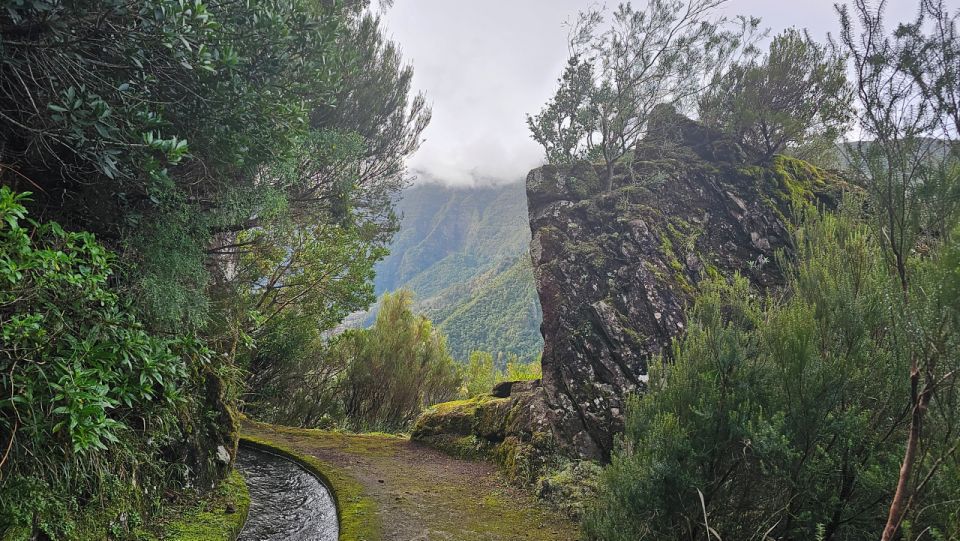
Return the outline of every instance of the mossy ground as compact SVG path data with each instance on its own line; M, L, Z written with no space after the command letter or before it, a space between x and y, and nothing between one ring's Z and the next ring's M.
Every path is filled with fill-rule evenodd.
M158 532L155 536L145 536L144 540L199 541L232 541L238 535L244 524L250 504L250 496L242 476L234 470L210 495L193 504L172 507L154 522L153 529Z
M75 528L68 534L69 541L99 541L111 539L121 539L133 541L233 541L242 529L250 503L249 494L242 476L233 470L216 488L200 496L191 490L179 495L174 502L165 504L161 513L144 519L137 510L136 493L130 493L116 502L99 508L92 505L77 515ZM34 538L28 527L5 530L0 529L0 541L27 541Z
M351 480L363 491L354 497L371 502L371 515L363 518L364 523L380 525L380 537L369 537L365 541L394 540L492 541L497 540L570 541L578 538L578 529L575 524L552 511L530 493L509 484L493 463L456 459L405 438L382 434L359 434L288 428L248 422L243 427L244 437L275 445L317 462L322 468Z

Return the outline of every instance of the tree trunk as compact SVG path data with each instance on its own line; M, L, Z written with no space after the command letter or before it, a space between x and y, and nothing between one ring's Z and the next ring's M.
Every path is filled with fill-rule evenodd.
M907 444L894 497L891 503L887 521L880 541L893 541L896 537L904 516L907 510L910 474L914 466L921 433L921 425L929 396L929 391L919 392L920 380L920 371L914 358L911 368L911 394L913 406Z

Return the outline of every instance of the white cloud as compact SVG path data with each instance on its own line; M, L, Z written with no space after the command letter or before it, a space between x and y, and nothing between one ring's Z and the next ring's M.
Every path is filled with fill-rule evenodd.
M427 178L458 185L522 180L530 169L542 162L542 149L529 138L524 114L536 112L551 94L567 56L565 23L579 11L597 3L590 0L398 0L385 16L389 31L415 69L414 87L425 91L433 107L433 120L425 134L426 142L410 162L411 168ZM833 9L834 0L730 0L725 13L760 16L773 33L789 26L809 28L816 39L825 39L827 33L838 31L837 17ZM887 15L890 22L912 18L919 0L890 0Z

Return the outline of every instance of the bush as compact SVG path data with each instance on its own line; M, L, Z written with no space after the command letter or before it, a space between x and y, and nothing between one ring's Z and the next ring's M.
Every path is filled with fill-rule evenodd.
M402 290L384 296L374 325L369 329L351 329L329 340L311 334L312 330L294 326L290 334L308 348L301 355L301 361L281 371L282 377L273 381L273 391L263 391L261 403L254 405L259 414L272 421L301 426L336 425L350 429L395 431L404 429L428 406L455 398L461 383L458 367L447 351L445 338L426 317L412 313L410 291Z
M179 423L175 421L177 413L188 409L193 372L206 362L206 352L200 344L187 338L163 339L148 334L124 308L110 286L112 256L88 233L68 233L55 223L39 224L29 219L23 204L29 194L16 194L4 186L0 190L0 329L0 439L3 451L0 468L0 527L35 526L51 537L71 536L75 525L70 515L86 502L110 501L117 491L139 482L153 495L167 481L159 469L159 454L177 439Z
M714 87L701 98L699 106L701 119L707 124L718 127L737 137L744 146L763 159L768 159L790 147L794 148L821 143L832 146L851 123L852 89L847 80L845 59L813 41L807 34L790 28L774 38L766 57L759 61L754 58L743 64L733 66ZM836 153L828 147L828 152Z
M496 360L491 353L480 351L475 351L470 354L468 363L461 368L463 383L459 390L460 398L469 398L490 392L497 383L508 381L534 380L541 378L541 366L539 357L533 361L523 363L517 355L512 354L503 359L501 354Z
M588 513L584 525L590 537L607 540L686 539L707 536L710 528L722 539L863 539L878 536L885 523L890 499L896 485L909 422L909 383L903 375L909 372L908 348L923 336L935 336L957 366L960 335L955 298L942 287L958 245L956 237L939 252L913 261L917 275L911 310L906 309L898 280L887 268L878 239L857 217L846 215L808 218L796 234L800 261L789 273L789 296L760 298L742 277L710 282L689 314L690 330L674 347L675 363L657 363L651 375L649 394L631 400L625 432L603 478L599 503ZM956 481L960 458L953 451L959 414L956 398L945 392L927 422L926 456L943 458L920 475L915 494L929 504L910 518L910 540L925 531L937 538L955 538L960 532L955 511L960 485Z

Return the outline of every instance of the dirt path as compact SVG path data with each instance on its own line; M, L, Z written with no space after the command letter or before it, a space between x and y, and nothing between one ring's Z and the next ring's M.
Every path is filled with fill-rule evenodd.
M576 525L547 509L531 495L508 484L492 464L456 459L401 437L376 434L349 434L244 423L243 433L262 440L275 442L298 453L320 459L359 481L365 492L376 504L384 541L491 541L498 540L572 541L578 538Z

